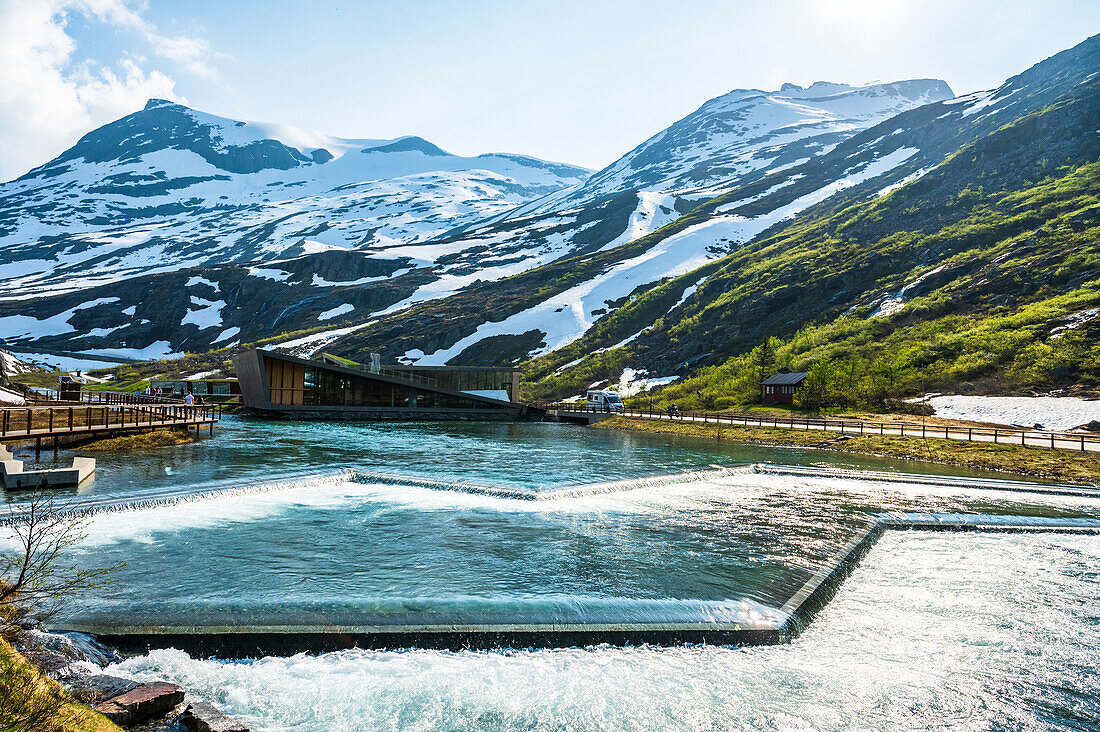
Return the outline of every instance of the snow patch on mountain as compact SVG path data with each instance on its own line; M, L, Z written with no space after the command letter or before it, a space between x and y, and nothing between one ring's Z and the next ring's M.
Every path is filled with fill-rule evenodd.
M212 342L212 344L219 344L229 340L239 334L241 330L238 326L235 326L222 330L216 338Z
M679 375L674 375L658 377L647 377L648 371L644 369L634 369L629 367L624 369L617 384L613 389L624 399L636 396L644 391L648 392L655 388L669 384L679 379Z
M173 351L169 340L159 340L143 348L131 348L127 347L96 349L89 349L81 353L92 357L99 356L135 361L158 360L171 360L181 358L186 354L179 352Z
M284 270L272 268L248 267L248 273L252 276L279 282L285 281L290 278L290 273Z
M190 301L194 308L188 310L187 314L181 319L181 325L192 324L202 330L222 326L221 310L227 305L225 300L210 301L196 296L191 296Z
M355 311L355 306L348 303L345 303L334 308L324 311L318 315L317 319L320 321L328 320L335 317Z
M100 298L75 306L50 317L39 319L30 316L18 315L0 317L0 338L7 339L31 336L57 335L76 332L76 328L68 321L78 312L118 301L117 297Z
M33 372L39 369L30 363L21 359L15 355L4 350L0 350L0 375L5 375L9 376L14 375Z
M212 281L200 276L193 276L188 278L184 286L190 288L199 285L204 285L212 288L216 292L220 292L220 287L219 283Z

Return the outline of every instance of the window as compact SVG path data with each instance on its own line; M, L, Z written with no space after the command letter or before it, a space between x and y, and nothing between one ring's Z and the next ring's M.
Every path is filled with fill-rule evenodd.
M377 379L333 372L323 369L307 367L304 374L304 403L311 406L366 407L407 407L409 403L409 389L404 386L394 385Z

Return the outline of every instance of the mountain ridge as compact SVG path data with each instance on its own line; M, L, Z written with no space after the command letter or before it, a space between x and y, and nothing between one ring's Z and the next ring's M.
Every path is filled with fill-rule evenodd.
M692 208L673 192L624 190L579 201L566 200L590 178L587 171L509 154L464 159L440 157L441 149L414 136L388 141L334 138L292 128L229 120L156 99L143 110L87 134L71 149L0 195L0 297L21 292L25 314L41 321L106 296L120 300L80 310L74 322L96 323L91 327L41 329L37 338L24 326L0 330L0 336L28 347L70 350L112 348L114 339L143 354L152 343L167 343L162 353L204 349L223 343L222 334L231 331L248 340L265 335L264 328L301 329L338 307L345 313L338 322L361 322L537 267L571 253L615 249ZM888 87L846 88L849 94L872 94L872 113L861 107L856 121L834 112L799 107L799 119L843 128L826 130L832 140L921 98L880 97ZM187 304L193 296L196 275L234 292L218 311L220 328L197 328ZM160 301L154 309L144 307L150 292L174 293L176 302ZM499 173L439 171L442 162L451 168L496 166ZM76 206L53 207L60 192L77 195ZM394 178L363 173L363 159ZM80 166L93 166L94 183L79 180ZM21 278L2 278L25 261ZM241 179L256 181L249 189L236 190ZM793 135L798 139L821 130L814 127ZM354 176L333 177L353 165ZM325 268L324 277L308 272L311 267ZM274 324L260 314L278 312Z

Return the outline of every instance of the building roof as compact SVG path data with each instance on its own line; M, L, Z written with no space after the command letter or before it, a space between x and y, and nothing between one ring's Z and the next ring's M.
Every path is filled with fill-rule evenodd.
M763 383L763 385L793 385L801 383L806 378L808 374L804 372L787 372L783 373L778 373L767 379Z

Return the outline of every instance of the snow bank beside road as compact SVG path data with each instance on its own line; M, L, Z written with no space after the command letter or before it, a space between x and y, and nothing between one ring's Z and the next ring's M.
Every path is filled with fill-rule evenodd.
M954 396L934 396L926 401L934 408L936 416L947 418L1031 427L1040 423L1045 429L1059 431L1068 430L1085 424L1093 420L1100 420L1100 400L1091 401L1067 397L997 397L952 395Z

